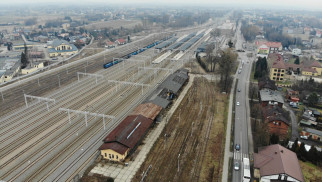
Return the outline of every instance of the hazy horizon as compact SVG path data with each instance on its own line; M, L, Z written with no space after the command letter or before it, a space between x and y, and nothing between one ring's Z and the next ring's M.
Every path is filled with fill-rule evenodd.
M73 5L71 4L80 5L91 5L100 4L108 6L109 5L133 5L133 4L145 6L162 5L169 6L173 5L178 6L219 6L230 7L253 8L270 9L274 8L279 9L285 9L310 10L322 10L322 0L305 0L307 1L299 0L273 0L266 2L255 0L218 0L214 1L206 0L197 0L199 1L191 0L165 0L161 1L153 0L122 0L118 1L106 0L71 0L67 1L63 0L1 0L0 3L2 5L24 5L28 4L33 5L44 5L48 4L67 5Z

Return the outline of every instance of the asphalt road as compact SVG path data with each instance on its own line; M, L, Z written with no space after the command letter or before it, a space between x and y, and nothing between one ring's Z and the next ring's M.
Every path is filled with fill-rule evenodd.
M235 76L238 81L236 89L241 91L236 93L235 113L234 134L234 165L237 161L240 165L240 169L237 171L233 169L233 181L238 182L242 181L243 170L242 163L243 158L249 158L249 152L250 154L253 146L249 146L249 132L251 132L250 126L248 122L249 122L249 104L247 103L248 99L248 83L251 70L251 65L253 58L249 58L246 56L247 52L239 52L238 59L240 63L238 69L242 69L241 74L237 72ZM237 42L235 46L237 50L242 48L242 44L244 40L240 33L239 29L237 32ZM240 149L238 152L235 148L236 143L240 145ZM245 63L242 65L242 61ZM236 104L239 102L239 105Z

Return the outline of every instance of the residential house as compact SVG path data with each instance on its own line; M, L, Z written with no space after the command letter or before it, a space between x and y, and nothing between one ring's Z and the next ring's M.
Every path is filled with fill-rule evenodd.
M259 96L260 102L262 107L271 106L277 105L282 108L284 101L282 96L279 91L275 91L267 89L264 89L259 91Z
M256 41L255 43L257 47L258 51L257 49L257 53L261 50L258 48L265 48L260 46L264 45L269 48L269 52L267 53L276 53L282 51L283 48L281 42L270 42Z
M280 139L282 139L286 138L288 133L288 129L290 125L290 121L286 119L288 113L286 112L281 108L277 106L265 106L267 107L262 107L263 120L268 124L268 130L271 135L274 134L278 136L279 136Z
M306 136L311 139L314 140L316 140L322 142L322 131L310 128L303 128L301 132L301 136Z
M266 78L259 80L258 85L259 90L265 89L276 90L277 90L277 88L275 84L275 81L269 79L269 78Z
M126 44L126 40L121 38L122 39L118 39L114 42L117 43L118 45L122 45Z
M280 181L299 182L304 182L304 179L300 165L296 154L288 149L278 144L274 144L276 145L271 145L259 148L258 153L254 153L254 178L262 182Z
M268 55L268 65L270 72L270 79L276 81L283 81L285 77L286 72L286 68L285 64L283 60L283 58L280 54L276 53L273 53Z
M106 42L106 43L105 47L110 48L114 48L116 45L116 43L111 41L110 41Z
M52 43L48 45L49 56L52 57L62 56L69 55L77 54L78 50L74 44L69 44L67 41L63 40L59 40L57 39L52 42Z
M314 69L312 68L303 67L305 68L302 68L301 74L305 76L318 76L318 72Z

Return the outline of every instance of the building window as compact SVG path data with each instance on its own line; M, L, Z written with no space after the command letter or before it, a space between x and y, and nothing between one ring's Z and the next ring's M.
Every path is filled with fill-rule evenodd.
M280 70L279 68L278 72L282 71Z
M277 69L274 69L275 72L277 72Z
M114 154L112 154L112 158L114 158Z
M274 80L277 78L273 77L273 81Z
M281 126L281 122L279 122L279 126Z
M280 80L283 80L283 78L280 78Z
M105 157L107 157L107 153L105 153Z
M284 70L281 71L284 72Z
M281 76L284 76L284 74L281 74Z
M116 159L118 159L118 155L116 155Z
M274 76L276 76L276 73L274 73Z
M109 154L109 159L111 159L111 154Z

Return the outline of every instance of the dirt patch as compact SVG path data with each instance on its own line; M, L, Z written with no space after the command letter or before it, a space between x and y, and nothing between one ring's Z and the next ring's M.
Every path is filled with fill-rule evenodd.
M193 84L164 129L162 133L139 170L132 181L141 181L142 175L150 165L152 166L147 176L144 181L220 181L221 177L224 152L225 130L225 122L228 105L228 96L220 93L213 83L208 82L205 78L196 78Z

